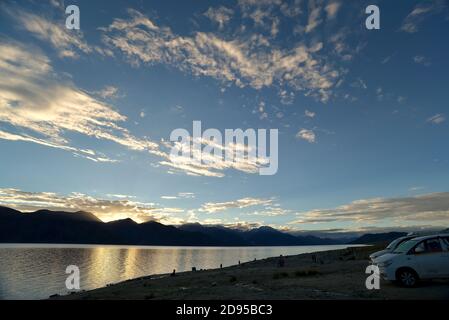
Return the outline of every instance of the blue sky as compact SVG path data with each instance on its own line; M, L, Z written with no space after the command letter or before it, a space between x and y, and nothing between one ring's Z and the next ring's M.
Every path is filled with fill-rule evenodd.
M27 211L42 208L92 211L105 221L129 217L139 221L151 219L174 224L189 222L247 226L267 225L290 230L354 230L419 226L439 226L449 221L448 100L449 7L446 1L305 1L252 0L232 1L73 1L69 3L54 1L3 1L0 6L0 160L0 203ZM203 128L279 129L279 169L276 175L264 176L239 168L202 167L200 173L167 164L167 142L173 129L180 128L191 130L193 120L201 120ZM65 29L65 7L70 4L79 5L82 28L78 31ZM377 4L381 12L381 30L367 30L365 9L368 4Z

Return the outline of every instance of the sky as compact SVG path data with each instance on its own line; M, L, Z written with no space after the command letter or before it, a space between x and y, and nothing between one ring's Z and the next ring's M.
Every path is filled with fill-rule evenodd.
M449 219L448 105L449 3L445 1L324 1L317 0L161 1L17 1L7 0L0 3L0 204L26 211L46 209L92 212L104 221L131 218L138 222L153 220L175 225L194 222L249 228L265 225L292 231L328 231L447 227ZM203 129L279 129L278 171L273 175L258 175L259 165L179 164L170 160L170 133L179 127L192 131L193 121L201 121ZM67 30L65 7L71 4L78 5L80 12L80 30ZM372 3L380 8L380 30L367 30L365 8Z

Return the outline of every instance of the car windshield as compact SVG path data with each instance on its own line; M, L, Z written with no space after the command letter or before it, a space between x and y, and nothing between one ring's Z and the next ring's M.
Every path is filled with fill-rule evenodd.
M418 241L416 240L408 240L410 241L406 241L399 245L393 252L399 254L408 252L411 249L417 244L418 244Z
M389 250L395 249L402 240L402 238L398 238L400 239L397 239L391 242L387 247L387 249L391 249Z

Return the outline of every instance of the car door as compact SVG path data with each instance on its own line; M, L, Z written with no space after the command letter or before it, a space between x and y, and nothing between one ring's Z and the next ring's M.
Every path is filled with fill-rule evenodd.
M443 251L442 243L441 243L438 237L425 240L420 243L412 250L410 260L411 264L410 266L416 270L421 278L427 279L432 278L444 277L446 259L445 258L445 251Z
M444 251L443 254L444 259L443 261L442 272L444 277L449 277L449 237L443 237L441 239L443 246Z

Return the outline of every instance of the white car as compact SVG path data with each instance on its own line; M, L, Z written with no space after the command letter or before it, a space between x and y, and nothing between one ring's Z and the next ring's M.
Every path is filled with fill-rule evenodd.
M393 252L398 246L404 242L417 237L418 235L414 234L416 235L409 235L398 238L393 241L383 250L375 252L368 257L373 261L377 258L385 254Z
M375 259L373 263L378 266L382 277L386 280L393 281L397 281L404 286L408 287L412 287L416 285L420 279L449 278L449 234L436 235L414 238L403 243L396 248L393 252L385 254Z

